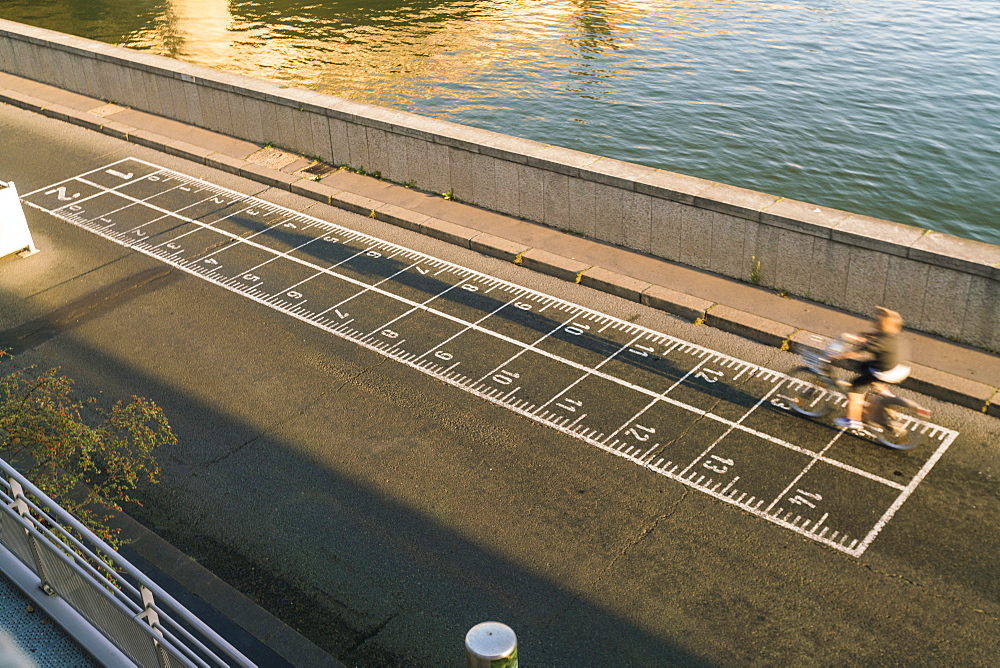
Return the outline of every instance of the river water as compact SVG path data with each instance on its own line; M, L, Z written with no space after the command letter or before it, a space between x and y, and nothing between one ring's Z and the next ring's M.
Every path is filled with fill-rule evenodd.
M343 0L320 2L285 0L0 0L0 17L243 74L762 191L1000 244L1000 0L409 0Z

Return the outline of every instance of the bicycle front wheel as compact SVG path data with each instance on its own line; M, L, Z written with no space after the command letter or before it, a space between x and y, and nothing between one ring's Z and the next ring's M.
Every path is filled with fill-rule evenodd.
M791 409L797 413L810 417L822 417L830 413L834 405L835 392L832 387L832 381L809 367L802 366L792 370L788 375L790 380L786 382L783 393Z
M923 445L927 440L926 431L928 427L917 420L915 409L909 406L901 405L894 405L885 409L886 425L876 437L878 443L886 447L899 450L909 450Z

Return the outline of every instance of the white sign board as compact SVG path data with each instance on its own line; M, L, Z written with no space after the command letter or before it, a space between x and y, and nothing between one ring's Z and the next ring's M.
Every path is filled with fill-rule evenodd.
M6 183L0 181L0 257L13 253L21 253L22 257L35 253L37 250L34 245L14 184L10 182Z

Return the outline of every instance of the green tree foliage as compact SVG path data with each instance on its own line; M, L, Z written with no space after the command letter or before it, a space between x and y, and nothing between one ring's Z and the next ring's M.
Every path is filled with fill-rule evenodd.
M122 511L122 503L139 503L132 495L140 484L158 482L161 471L153 453L161 446L175 444L177 440L162 410L150 400L133 396L130 401L119 401L108 410L102 409L94 398L79 400L73 396L73 381L54 368L38 374L33 368L0 375L0 454L43 491L114 547L118 546L117 531L108 524L115 511ZM0 350L0 363L5 355Z

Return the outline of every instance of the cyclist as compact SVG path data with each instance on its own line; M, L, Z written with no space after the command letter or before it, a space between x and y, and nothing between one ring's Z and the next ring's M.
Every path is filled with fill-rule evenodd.
M855 361L854 370L859 374L849 386L846 416L834 420L835 425L840 428L852 430L863 430L862 420L865 394L868 387L873 385L878 389L881 383L900 383L909 375L910 369L904 362L901 337L903 320L898 312L878 306L874 320L875 330L859 335L844 336L847 340L858 344L857 347L840 355L835 358Z

